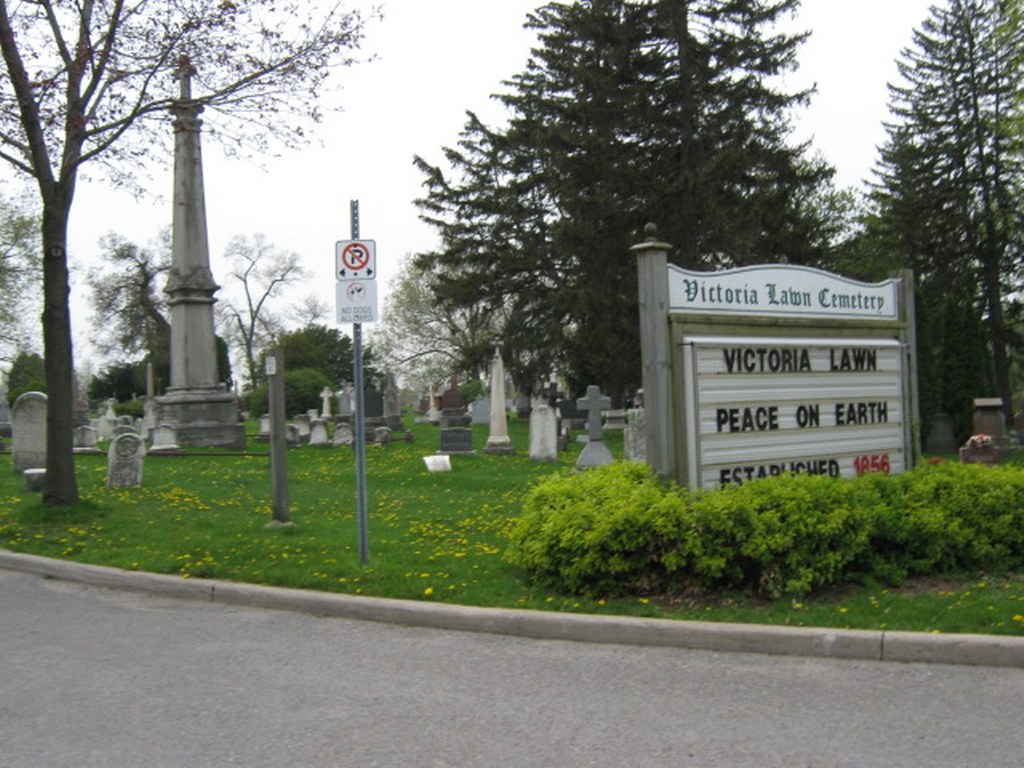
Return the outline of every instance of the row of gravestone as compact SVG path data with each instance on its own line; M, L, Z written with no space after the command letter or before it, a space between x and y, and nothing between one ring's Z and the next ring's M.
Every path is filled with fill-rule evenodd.
M41 490L45 479L46 449L46 421L47 395L36 392L23 393L17 400L11 412L12 468L24 476L27 488L31 490ZM107 484L111 487L127 487L140 485L142 481L142 458L145 453L145 445L141 437L132 430L116 435L110 442L107 453L108 459Z
M18 439L14 440L14 470L37 469L45 465L45 418L46 396L40 393L27 393L18 399L12 417ZM558 411L542 400L537 400L530 414L530 458L537 461L556 461L560 447L564 449L573 420L564 420ZM325 419L313 418L314 413L298 414L289 425L289 441L295 443L351 445L353 441L351 423L342 416L335 419L333 440L329 441ZM595 466L612 460L601 438L600 415L608 403L595 387L589 387L587 398L581 398L575 405L578 410L590 414L586 443L577 466ZM644 460L645 442L642 409L631 409L625 424L625 452L628 459ZM473 453L472 431L466 428L450 427L441 430L441 453ZM173 427L160 424L153 432L151 452L159 452L177 449ZM76 450L96 450L96 428L89 426L76 427ZM144 451L145 445L131 424L123 423L117 426L117 432L107 453L114 450L113 443L123 437L133 438ZM394 432L388 425L371 425L373 442L379 443L391 442ZM269 435L269 417L261 419L261 435Z
M354 444L354 427L352 414L323 418L315 409L303 414L296 414L285 426L287 443L293 446L302 445L325 446L345 446ZM368 416L365 420L365 434L368 441L378 444L385 444L399 439L412 440L411 433L403 430L400 416ZM271 417L266 414L259 418L259 431L255 439L259 441L269 441L271 430Z
M600 394L597 387L590 386L586 397L580 398L572 404L569 419L563 416L561 407L552 407L546 399L535 399L529 412L529 456L533 461L550 462L556 461L560 450L565 450L570 431L583 422L587 428L584 448L576 462L579 469L610 463L612 458L602 439L602 429L624 429L624 453L629 460L644 461L646 457L646 432L643 408L637 408L626 411L608 411L610 401ZM456 427L442 427L440 453L444 455L473 453L472 429Z

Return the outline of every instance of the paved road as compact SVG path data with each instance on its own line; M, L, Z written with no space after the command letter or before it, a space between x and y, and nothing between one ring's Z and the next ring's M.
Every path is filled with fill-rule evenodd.
M7 767L314 766L761 766L1020 766L1024 761L1024 669L781 657L537 640L404 627L115 591L0 569L0 765Z

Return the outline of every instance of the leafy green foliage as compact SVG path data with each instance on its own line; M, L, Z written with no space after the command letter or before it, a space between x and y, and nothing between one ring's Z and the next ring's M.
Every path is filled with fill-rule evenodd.
M524 501L525 514L510 531L507 559L530 572L537 579L577 593L613 593L622 583L637 583L650 571L648 543L655 539L654 512L664 495L659 483L646 465L620 462L581 475L561 474L540 482L531 489Z
M1019 85L1024 74L1024 33L1017 19L1008 16L1010 5L999 0L964 0L934 5L898 63L903 84L891 87L888 139L881 148L877 174L880 182L870 192L875 214L867 223L867 237L915 272L921 290L923 311L934 318L917 334L922 356L933 355L940 366L937 380L949 383L939 404L957 417L962 430L962 406L956 398L993 394L1003 398L1009 416L1011 403L1010 352L1020 349L1020 332L1011 321L1021 312L1017 287L1024 233L1019 194L1024 181L1024 154L1011 126L1020 119ZM969 359L982 349L992 357L989 364ZM975 329L984 336L981 345L973 337ZM963 385L965 370L971 378Z
M19 394L29 391L35 391L46 392L44 360L38 353L21 351L15 358L7 375L8 399L12 404Z
M540 482L526 497L523 516L510 530L506 559L539 583L584 594L611 594L658 589L740 589L771 596L802 594L864 576L896 583L909 576L964 569L1004 569L1024 564L1024 472L1018 469L952 464L923 467L900 476L868 475L851 480L798 474L764 479L715 491L694 493L662 484L645 465L618 463L576 475L562 475Z
M426 222L437 228L441 244L436 252L418 254L415 264L427 274L436 301L450 311L479 309L500 323L501 340L513 378L525 389L555 370L564 372L574 392L595 381L616 400L639 383L636 269L626 254L651 220L659 225L659 237L673 245L672 260L691 269L788 259L802 264L819 258L834 230L813 200L820 198L832 173L790 136L790 112L807 101L808 93L782 91L778 76L793 68L802 35L783 35L774 24L797 6L795 0L773 2L694 0L639 3L612 0L608 2L547 3L530 14L527 26L537 31L538 43L525 70L507 81L508 90L498 96L512 114L506 128L493 130L470 113L457 145L443 150L446 169L417 158L427 192L417 203ZM477 350L477 362L485 361L493 346Z
M319 411L322 405L321 392L325 387L332 388L331 382L322 371L311 368L300 368L286 371L284 375L285 405L285 415L304 413L308 410L315 409ZM253 414L262 414L268 412L268 391L266 381L250 393L247 399L247 407Z

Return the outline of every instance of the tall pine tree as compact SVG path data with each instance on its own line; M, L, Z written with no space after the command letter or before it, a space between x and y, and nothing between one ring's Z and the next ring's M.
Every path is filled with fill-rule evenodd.
M873 221L873 236L887 243L917 275L925 310L938 317L968 310L985 323L991 367L976 371L973 396L992 394L989 387L1003 398L1008 420L1011 414L1010 349L1014 339L1006 318L1018 286L1024 243L1021 210L1022 160L1020 138L1011 131L1014 115L1019 115L1023 40L1019 20L1009 16L1006 0L951 0L943 7L934 6L898 64L905 84L891 87L891 111L894 117L879 162L879 182L872 194L877 213ZM947 325L936 321L932 337L921 339L922 351L943 362L956 358L963 350L943 348L958 338L939 333ZM949 392L940 406L950 409L966 407ZM958 307L946 303L951 296Z
M539 41L524 71L512 78L500 98L512 114L507 128L493 132L471 117L458 148L445 151L452 177L418 159L426 175L427 194L420 202L425 218L439 228L442 245L437 253L422 255L421 264L431 266L440 300L486 302L504 317L503 341L511 354L510 368L526 386L554 367L566 374L575 389L596 382L618 397L637 385L640 376L635 265L628 252L647 221L657 222L660 236L674 245L673 261L693 269L786 259L804 263L818 260L828 234L808 201L830 177L830 169L804 158L804 146L788 144L790 111L804 103L809 94L778 91L775 77L793 66L801 36L778 35L773 25L796 8L799 0L660 0L648 2L582 0L571 3L549 3L531 14L527 25L537 30Z

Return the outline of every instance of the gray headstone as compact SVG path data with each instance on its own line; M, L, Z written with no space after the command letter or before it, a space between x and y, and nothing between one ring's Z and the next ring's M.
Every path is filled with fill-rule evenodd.
M475 400L472 404L470 409L471 417L471 424L476 425L485 425L490 424L491 399L485 396Z
M0 384L0 437L10 437L12 433L11 428L12 415L10 406L8 402L7 391L3 384Z
M401 416L399 400L399 389L396 381L393 375L389 374L386 377L385 389L382 396L382 414L389 426L400 426L401 422Z
M34 492L43 490L45 484L46 472L46 468L29 468L23 471L23 476L25 483L25 489Z
M320 418L311 421L310 428L309 445L329 445L329 439L326 421Z
M603 430L623 430L626 428L627 418L626 410L608 410L603 413L604 422L603 425Z
M931 428L924 442L923 449L929 453L949 453L956 452L959 447L955 435L954 423L951 415L947 413L938 413L933 415Z
M516 413L519 418L528 418L532 411L530 396L524 393L518 393L515 399L515 407Z
M163 423L154 428L152 436L152 445L150 449L151 453L167 452L180 450L177 441L177 433L175 427L165 423Z
M113 488L135 487L142 484L143 456L145 452L145 446L143 440L137 435L133 433L125 433L116 437L112 440L108 449L108 461L107 486Z
M141 434L147 434L156 427L157 423L156 415L157 411L155 398L146 398L144 405L144 413L141 428Z
M384 406L382 393L372 387L364 389L364 400L365 416L367 419L384 418Z
M538 401L534 406L530 414L529 432L530 442L530 458L536 461L552 462L557 460L558 450L558 431L557 414L546 402Z
M473 434L471 429L460 427L442 429L440 435L440 453L445 454L456 454L473 453L473 449L472 438Z
M1006 436L1005 422L1002 409L1003 402L1001 398L978 398L973 401L974 406L973 419L973 433L989 435L1000 440Z
M646 463L646 425L644 408L632 408L627 411L627 420L624 435L624 452L627 459Z
M109 440L114 436L115 428L117 424L116 417L112 418L105 414L96 420L95 425L97 429L98 437L103 440Z
M351 417L353 413L352 401L350 393L346 390L342 390L336 393L337 401L337 416L344 418Z
M567 425L571 429L580 429L586 427L588 415L579 405L584 399L575 400L570 398L557 399L555 406L559 416Z
M73 446L75 450L81 450L86 451L95 449L97 445L98 435L96 429L90 425L81 425L74 428L73 437Z
M333 442L333 446L350 446L354 444L354 434L351 424L347 422L337 422L334 429Z
M310 424L311 420L308 414L297 414L292 419L294 427L295 427L300 441L307 442L310 434Z
M12 409L12 464L14 471L23 473L24 469L46 467L46 426L47 396L39 392L26 392L17 398Z

